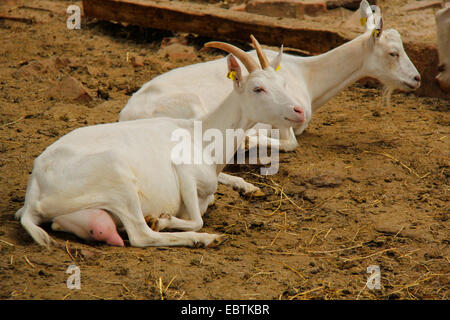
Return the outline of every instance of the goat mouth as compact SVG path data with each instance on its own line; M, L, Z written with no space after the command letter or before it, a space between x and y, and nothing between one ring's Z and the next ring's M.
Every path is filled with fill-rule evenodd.
M405 81L401 82L407 87L412 90L416 90L420 85L420 82L418 83L419 85L414 85Z
M285 117L285 120L295 123L303 123L306 121L303 119L299 119L295 120Z

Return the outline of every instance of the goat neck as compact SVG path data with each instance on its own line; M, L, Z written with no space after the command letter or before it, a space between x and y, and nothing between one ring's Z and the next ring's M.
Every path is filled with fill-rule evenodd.
M239 96L236 92L232 92L220 105L220 106L210 113L200 119L202 122L202 127L204 131L211 129L216 129L220 131L224 139L223 144L223 153L225 157L221 163L217 165L217 173L221 172L224 168L229 160L231 160L245 137L245 131L253 127L256 123L247 118L242 109L242 104ZM242 129L238 135L237 133L237 142L236 140L234 146L228 153L226 149L226 132L228 129L235 130ZM204 147L211 142L203 142Z
M303 70L312 101L312 112L316 110L339 92L366 75L364 71L364 59L367 40L370 34L366 33L326 53L306 59L299 60L300 66Z

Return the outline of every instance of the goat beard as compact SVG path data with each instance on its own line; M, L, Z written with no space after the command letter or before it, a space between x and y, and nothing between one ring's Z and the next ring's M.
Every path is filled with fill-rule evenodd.
M395 89L395 88L385 85L384 85L382 89L382 105L385 106L390 107L391 105L391 98L392 94Z

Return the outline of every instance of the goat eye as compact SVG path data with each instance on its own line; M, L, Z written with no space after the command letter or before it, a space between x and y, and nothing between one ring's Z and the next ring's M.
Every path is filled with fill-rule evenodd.
M256 87L252 90L256 93L265 93L266 91L264 88L260 87Z
M399 54L395 52L391 52L390 55L390 56L395 57L399 57Z

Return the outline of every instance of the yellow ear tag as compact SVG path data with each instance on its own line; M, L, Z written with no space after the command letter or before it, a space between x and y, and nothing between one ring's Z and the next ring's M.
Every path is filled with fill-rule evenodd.
M280 69L281 65L280 63L276 68L275 71L278 71Z
M373 36L378 37L380 33L380 30L376 29L374 29L371 34L371 38Z
M227 78L228 78L234 81L236 77L236 71L230 71L229 73L228 71Z
M361 17L360 20L361 25L364 26L366 25L367 19L368 18Z

